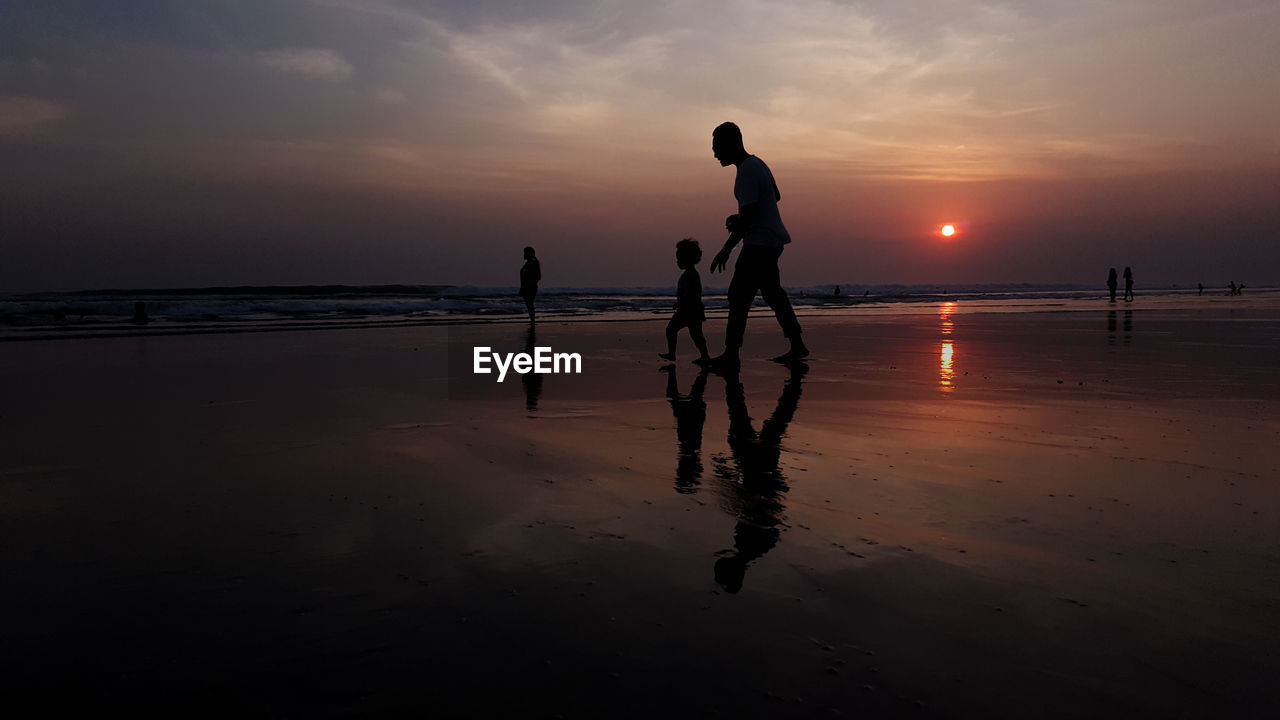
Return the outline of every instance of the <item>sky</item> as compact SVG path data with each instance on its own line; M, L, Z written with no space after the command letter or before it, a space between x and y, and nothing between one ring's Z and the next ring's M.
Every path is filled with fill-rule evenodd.
M732 167L722 168L711 155L711 130L726 119L741 126L747 149L770 165L783 196L780 209L793 238L781 261L784 284L1104 282L1110 266L1133 266L1138 285L1280 281L1280 21L1280 4L1270 0L1156 0L843 2L834 0L618 1L203 0L199 2L0 0L0 290L242 285L426 283L516 285L524 245L537 247L546 286L673 285L675 241L692 235L712 254L724 240L723 219L735 210Z

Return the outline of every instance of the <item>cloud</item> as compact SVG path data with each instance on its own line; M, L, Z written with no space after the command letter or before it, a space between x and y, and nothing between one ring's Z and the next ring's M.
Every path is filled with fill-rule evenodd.
M320 48L287 48L281 50L258 52L257 57L258 61L265 66L281 73L298 75L311 79L339 82L349 79L354 74L354 66L340 54L332 50Z
M381 105L392 106L402 105L406 103L408 99L406 94L402 91L389 88L379 88L374 90L373 95L374 101Z
M0 96L0 136L24 134L43 129L43 127L64 117L67 110L60 104L34 97L20 96Z

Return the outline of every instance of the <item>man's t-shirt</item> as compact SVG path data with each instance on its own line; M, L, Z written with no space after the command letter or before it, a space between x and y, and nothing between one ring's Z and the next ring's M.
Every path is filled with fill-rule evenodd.
M759 210L759 221L751 226L744 235L743 244L779 248L791 241L789 234L782 222L777 204L778 193L776 183L767 165L756 156L751 155L738 166L735 183L734 194L740 208L755 202Z

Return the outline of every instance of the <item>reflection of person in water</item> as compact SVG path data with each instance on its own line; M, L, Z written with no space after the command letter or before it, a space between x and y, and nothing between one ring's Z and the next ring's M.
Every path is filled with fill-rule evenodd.
M729 416L728 442L732 453L732 465L727 461L716 461L715 473L722 483L722 507L739 518L734 533L734 551L715 561L715 580L731 594L741 589L748 565L765 554L777 544L785 524L782 519L784 494L789 490L780 468L781 441L797 409L803 376L809 371L805 363L793 363L775 410L757 432L748 413L743 386L737 373L727 373L725 390Z
M536 412L542 391L543 377L542 373L529 372L521 374L521 381L524 389L526 400L526 410ZM531 356L535 354L536 336L535 326L531 323L528 327L524 352Z
M687 494L695 492L700 483L703 468L700 457L704 424L706 417L706 406L703 396L707 380L707 370L701 370L692 385L687 396L679 395L675 364L662 368L667 374L666 394L675 417L678 452L675 486L677 492Z

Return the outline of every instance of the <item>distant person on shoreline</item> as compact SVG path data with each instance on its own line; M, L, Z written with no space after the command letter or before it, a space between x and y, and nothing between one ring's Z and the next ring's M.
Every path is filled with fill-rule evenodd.
M1123 273L1125 283L1124 300L1127 302L1134 300L1133 287L1134 278L1130 267L1126 266Z
M711 359L701 325L706 319L702 296L702 289L700 277L695 265L702 259L702 251L697 241L691 238L686 238L676 243L676 264L683 272L678 281L676 303L673 315L666 328L667 352L658 354L662 359L674 361L678 333L681 328L687 327L691 338L700 355L694 362L698 364L705 364Z
M519 294L525 302L530 322L535 322L534 301L538 291L538 284L541 279L540 262L536 257L534 248L526 246L523 251L525 262L520 271L520 283Z
M1204 289L1203 283L1198 283L1198 295L1203 297L1203 293Z
M759 158L746 152L740 128L732 122L724 122L713 130L713 154L723 167L734 165L737 169L733 193L738 203L738 211L725 220L730 235L709 266L712 273L724 270L734 247L741 241L742 246L728 291L729 313L724 352L711 362L722 369L740 365L740 352L750 307L757 293L761 294L773 311L791 346L788 352L772 360L784 363L799 361L810 354L801 337L802 331L786 293L781 285L778 263L784 247L791 239L781 219L777 205L781 197L775 179L766 164Z
M141 325L148 324L151 320L147 314L144 301L137 301L135 304L134 314L130 321L132 323Z
M1117 271L1113 266L1109 271L1107 282L1107 286L1109 290L1110 300L1111 303L1115 303L1118 284Z

